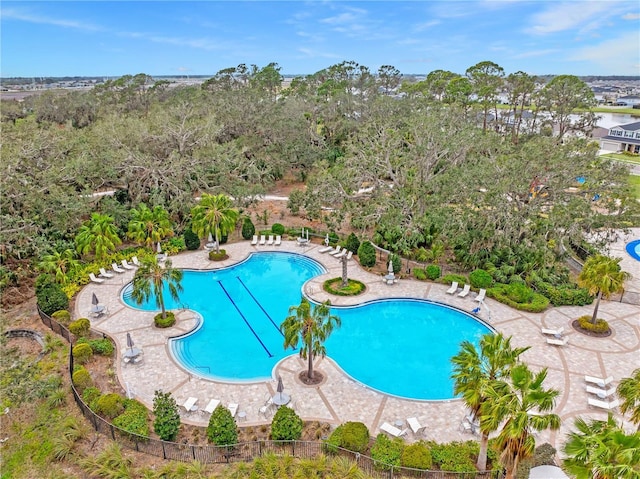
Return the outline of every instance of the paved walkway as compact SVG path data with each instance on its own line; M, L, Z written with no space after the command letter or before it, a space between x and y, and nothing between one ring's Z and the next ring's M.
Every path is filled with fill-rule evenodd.
M534 370L549 367L546 386L560 389L556 410L564 422L560 432L542 432L537 440L559 447L577 416L604 419L607 412L588 408L584 380L585 375L615 378L614 384L640 366L640 306L609 301L601 302L599 316L609 321L615 331L611 337L602 339L589 338L572 330L571 321L581 315L593 313L592 306L551 308L540 315L517 311L488 298L480 316L497 330L512 338L513 346L532 346L522 357ZM126 333L131 332L137 346L144 350L144 362L136 365L117 362L117 375L124 389L151 408L154 390L170 391L180 405L190 396L199 398L197 405L203 410L210 398L219 398L223 404L238 403L246 418L240 425L254 425L271 422L258 413L266 398L275 393L275 381L239 385L215 382L192 376L172 360L167 347L167 338L190 331L196 323L196 315L190 310L176 310L178 321L174 327L162 330L152 327L154 313L132 310L120 300L120 289L132 279L133 272L129 271L99 285L91 283L79 293L76 303L75 317L88 316L94 291L110 311L106 317L91 322L94 329L108 334L116 341L119 358L126 348ZM461 400L437 401L432 402L401 399L374 391L348 377L328 358L317 361L317 368L325 374L325 383L315 387L304 387L295 377L306 365L296 356L289 356L276 367L276 374L281 375L298 413L303 419L325 421L336 425L346 421L360 421L366 424L374 436L383 422L405 421L409 417L417 417L426 428L424 437L440 441L464 440L475 437L459 431L465 408ZM331 297L333 304L346 305L386 296L427 298L469 311L476 306L471 294L465 299L446 294L447 285L404 279L393 285L386 285L379 277L364 270L352 259L349 263L349 277L363 281L367 286L366 293L358 297ZM224 245L231 259L216 263L208 261L205 251L183 253L172 258L174 266L182 268L207 269L230 265L242 260L255 251L279 250L301 253L303 249L291 241L284 241L280 247L253 246L246 242ZM325 265L329 273L310 280L304 287L305 293L315 300L323 301L330 296L321 289L325 279L342 275L340 262L331 256L319 253L319 245L306 247L303 253ZM569 345L564 347L549 346L540 332L541 327L561 327L568 331ZM193 413L182 417L185 422L205 426L209 416ZM418 439L409 434L408 440Z

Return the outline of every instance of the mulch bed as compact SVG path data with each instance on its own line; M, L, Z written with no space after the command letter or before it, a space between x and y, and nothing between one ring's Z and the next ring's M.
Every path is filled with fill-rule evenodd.
M574 320L572 323L572 327L578 332L584 335L591 337L600 338L607 337L611 336L612 332L611 327L608 331L600 333L583 329L581 328L578 320Z

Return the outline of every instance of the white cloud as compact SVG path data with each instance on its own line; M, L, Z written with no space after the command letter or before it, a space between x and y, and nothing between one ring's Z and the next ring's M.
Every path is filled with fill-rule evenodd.
M433 20L425 22L424 22L413 26L413 30L416 32L427 30L431 28L440 24L441 24L441 20Z
M623 14L622 19L627 20L636 20L640 19L640 13L628 13L624 15Z
M621 8L628 6L628 2L621 2L581 1L575 2L547 3L547 8L543 11L533 15L530 20L530 25L525 31L528 33L542 35L569 30L576 30L583 33L598 28L607 22L610 17L618 15Z
M575 51L569 60L590 62L599 67L601 72L605 72L612 75L638 75L638 65L640 58L638 47L640 43L640 32L636 31L626 33L616 38L611 39L592 46L584 47Z
M31 23L43 24L66 28L89 31L105 31L102 27L83 21L72 20L56 18L34 14L23 11L12 9L2 9L0 15L3 20L11 19Z

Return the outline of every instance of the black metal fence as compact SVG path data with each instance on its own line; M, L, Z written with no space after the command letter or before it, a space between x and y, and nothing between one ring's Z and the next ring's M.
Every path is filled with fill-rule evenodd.
M325 442L303 441L273 441L269 440L240 443L232 446L198 445L176 443L137 435L118 428L93 412L83 400L71 381L71 387L75 401L84 416L91 424L96 431L110 438L123 446L136 451L169 460L185 462L197 461L208 464L219 463L248 462L267 454L288 455L298 458L310 459L325 453L348 458L358 464L359 468L374 478L384 479L405 478L440 479L503 479L503 474L499 471L473 472L465 473L414 469L384 464L368 456L341 448L329 447ZM73 336L68 329L46 314L38 306L38 313L43 323L73 344ZM69 375L73 375L74 363L73 356L70 349L69 356Z

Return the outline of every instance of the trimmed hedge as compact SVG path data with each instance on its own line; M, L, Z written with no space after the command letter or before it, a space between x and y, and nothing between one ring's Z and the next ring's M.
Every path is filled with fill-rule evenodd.
M286 406L281 406L277 411L273 418L271 428L271 438L274 440L297 440L301 438L303 427L303 420L298 416L294 410Z
M69 324L69 331L76 336L80 337L84 337L88 335L90 330L90 323L89 319L85 318L79 318Z
M72 353L73 357L77 363L82 364L86 364L90 360L93 355L93 352L90 345L86 343L79 343L72 348Z
M547 297L554 306L573 305L581 306L591 304L594 298L591 296L586 288L580 288L573 285L565 285L557 286L544 281L534 273L529 276L532 286L540 293Z
M490 287L493 283L493 277L486 271L482 269L476 269L470 273L469 277L469 281L472 287L477 288L482 288L486 289Z
M461 285L465 284L469 281L468 280L464 275L456 274L451 274L451 273L442 277L441 282L447 284L449 284L453 282L458 282L460 286Z
M285 228L282 224L278 223L274 223L271 228L271 231L276 235L283 235L285 232Z
M48 283L43 286L36 292L37 302L38 305L45 314L50 315L59 310L67 310L69 305L69 299L61 287L55 283Z
M154 323L156 327L161 328L165 328L170 327L174 325L176 321L174 313L170 311L166 311L166 318L162 318L162 313L158 313L154 318Z
M72 375L72 382L81 395L84 391L86 389L93 386L93 380L90 375L89 371L83 367L79 367Z
M208 253L208 256L209 260L214 261L221 261L229 258L228 257L228 256L225 249L220 249L218 253L214 250L213 250ZM222 245L222 240L221 243Z
M353 233L351 233L347 238L345 248L354 253L356 253L357 252L359 248L361 243L357 236Z
M360 264L364 267L373 267L376 263L376 251L372 244L368 241L364 241L358 249L357 254Z
M415 279L422 281L426 281L427 279L427 275L425 269L416 267L417 268L413 268L412 273Z
M60 310L55 312L50 316L58 322L64 325L69 325L71 318L70 312L66 310Z
M139 436L148 437L150 430L148 420L148 410L143 404L133 399L125 399L123 404L124 406L124 412L118 416L113 421L114 425L128 432L135 434Z
M378 469L387 470L391 469L391 466L400 466L402 453L405 446L403 440L399 438L391 439L381 432L376 438L375 442L371 449L371 457L376 461L380 461L375 464Z
M232 445L237 443L238 436L236 423L229 410L221 405L218 405L211 415L207 429L207 436L209 441L219 446Z
M599 318L596 319L596 323L594 325L591 321L592 317L588 315L578 317L578 323L581 329L592 332L601 334L606 333L610 331L610 327L607 321L603 319Z
M401 455L401 465L404 467L426 470L432 468L432 458L430 450L426 442L422 441L417 442L406 446L405 447Z
M487 295L506 305L519 310L537 313L545 310L549 305L549 300L544 296L532 290L525 285L515 283L508 285L500 284L487 290Z
M426 276L428 279L433 281L437 279L441 276L441 268L437 265L433 265L433 264L427 266L424 271L425 271Z
M107 393L99 397L96 403L95 412L106 417L106 418L113 419L124 412L124 398L116 393Z
M329 437L327 442L330 446L339 447L355 452L364 452L368 447L370 436L366 425L360 422L346 422L335 429Z
M253 223L250 218L246 218L244 219L242 227L241 232L243 239L248 240L252 239L252 238L255 233L255 227Z

